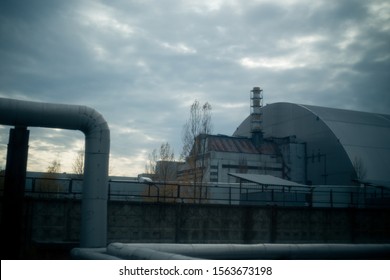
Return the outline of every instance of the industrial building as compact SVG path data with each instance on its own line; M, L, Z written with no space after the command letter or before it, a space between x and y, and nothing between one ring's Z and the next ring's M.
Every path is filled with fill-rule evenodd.
M209 184L197 184L178 182L174 185L145 179L108 178L108 169L110 134L104 118L92 108L82 106L41 103L0 98L0 124L12 125L7 153L7 165L1 202L1 220L3 244L1 248L3 259L12 259L36 257L67 256L71 247L74 259L188 259L192 258L271 259L347 258L376 259L389 259L389 234L389 190L388 185L390 116L363 113L283 103L263 106L260 87L251 91L252 112L232 136L214 135L199 135L195 143L201 147L192 156L195 166L188 162L180 166L181 175L201 179ZM82 130L86 137L85 171L83 178L26 178L29 126ZM362 183L380 186L369 190L356 186L340 193L317 191L314 183L353 184L357 179ZM250 181L255 187L242 184L242 180ZM262 207L240 207L254 204ZM153 198L142 204L144 197ZM174 192L165 192L167 186ZM224 187L221 181L229 181Z
M197 181L193 178L203 178L202 182L212 182L235 183L236 179L228 175L230 172L268 174L278 177L283 177L283 168L282 159L279 154L277 145L275 143L266 141L257 147L249 137L234 137L223 135L199 135L199 142L204 143L205 151L201 153L197 156L197 161L196 165L197 175L193 174L193 170L188 162L181 166L178 173L179 179L188 178L192 178L188 181Z
M263 106L262 90L256 86L250 93L251 113L238 127L232 136L218 135L200 135L197 143L201 143L202 149L196 149L199 153L196 157L196 167L191 167L188 162L180 167L178 174L179 179L184 177L201 178L203 182L236 182L237 178L229 175L230 173L251 174L265 174L307 185L350 185L363 184L377 186L390 186L390 115L363 112L281 102Z

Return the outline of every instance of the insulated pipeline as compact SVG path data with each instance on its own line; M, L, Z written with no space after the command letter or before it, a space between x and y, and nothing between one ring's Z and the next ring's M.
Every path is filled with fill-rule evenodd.
M0 124L16 126L57 128L73 130L79 130L85 134L85 158L83 192L81 226L80 246L85 248L102 247L106 247L107 237L107 200L108 174L110 139L110 133L108 125L104 118L95 110L86 106L57 104L16 100L4 98L0 98Z

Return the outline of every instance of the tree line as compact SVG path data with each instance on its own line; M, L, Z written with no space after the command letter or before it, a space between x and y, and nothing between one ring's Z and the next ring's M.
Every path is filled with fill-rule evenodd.
M207 102L202 105L198 100L195 100L190 107L188 118L183 125L181 138L183 146L178 160L176 159L173 148L168 142L163 142L159 148L155 148L148 156L148 160L145 166L145 173L155 181L160 183L158 187L148 190L148 199L152 201L156 195L160 196L165 202L176 202L175 199L178 189L177 184L166 184L170 181L177 181L177 173L178 165L186 164L185 170L191 170L180 177L180 181L184 183L180 187L180 197L187 202L198 202L207 197L206 189L201 187L204 178L205 156L203 152L206 148L206 142L202 140L201 134L212 134L212 122L211 115L212 109L211 105Z
M189 169L194 171L199 170L199 172L193 172L190 178L185 181L202 182L204 177L203 168L205 163L204 159L199 161L197 157L205 148L205 142L201 140L200 135L212 133L212 120L211 116L212 108L210 104L206 101L203 105L197 100L195 100L190 107L188 118L183 125L181 138L182 142L182 150L178 159L181 163L185 161ZM176 163L177 161L175 157L174 150L168 142L165 142L161 144L159 148L155 148L149 155L148 160L145 166L145 173L151 175L156 181L167 181L176 179L175 161Z

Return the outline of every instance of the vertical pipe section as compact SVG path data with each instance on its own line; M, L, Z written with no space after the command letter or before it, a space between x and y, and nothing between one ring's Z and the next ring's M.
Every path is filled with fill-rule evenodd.
M110 134L107 123L102 116L88 108L84 107L84 115L89 117L93 115L95 121L91 124L90 122L84 131L86 137L85 148L84 183L83 188L82 213L82 222L81 229L80 246L89 248L96 247L105 247L107 240L107 215L108 185L109 155Z
M86 248L105 247L107 242L107 193L110 137L109 127L103 116L93 109L85 106L46 103L25 101L16 100L12 99L0 98L0 124L6 125L57 128L75 130L81 130L85 135L85 158L82 209L81 226L80 247Z
M23 229L24 215L24 195L26 172L28 152L28 148L29 132L26 127L22 127L18 126L10 130L9 142L7 152L7 159L4 183L4 193L2 207L2 214L1 227L2 237L1 241L2 245L2 259L18 259L21 257L22 247L25 238Z

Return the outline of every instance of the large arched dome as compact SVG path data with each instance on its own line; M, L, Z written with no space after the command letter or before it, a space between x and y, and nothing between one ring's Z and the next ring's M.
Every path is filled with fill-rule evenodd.
M262 125L265 138L281 138L291 136L295 136L297 140L306 143L307 179L314 184L351 184L351 180L358 178L364 181L373 182L383 185L389 185L390 179L390 115L378 114L297 104L287 103L275 103L262 107ZM235 131L233 136L243 136L250 137L250 116L248 116Z

